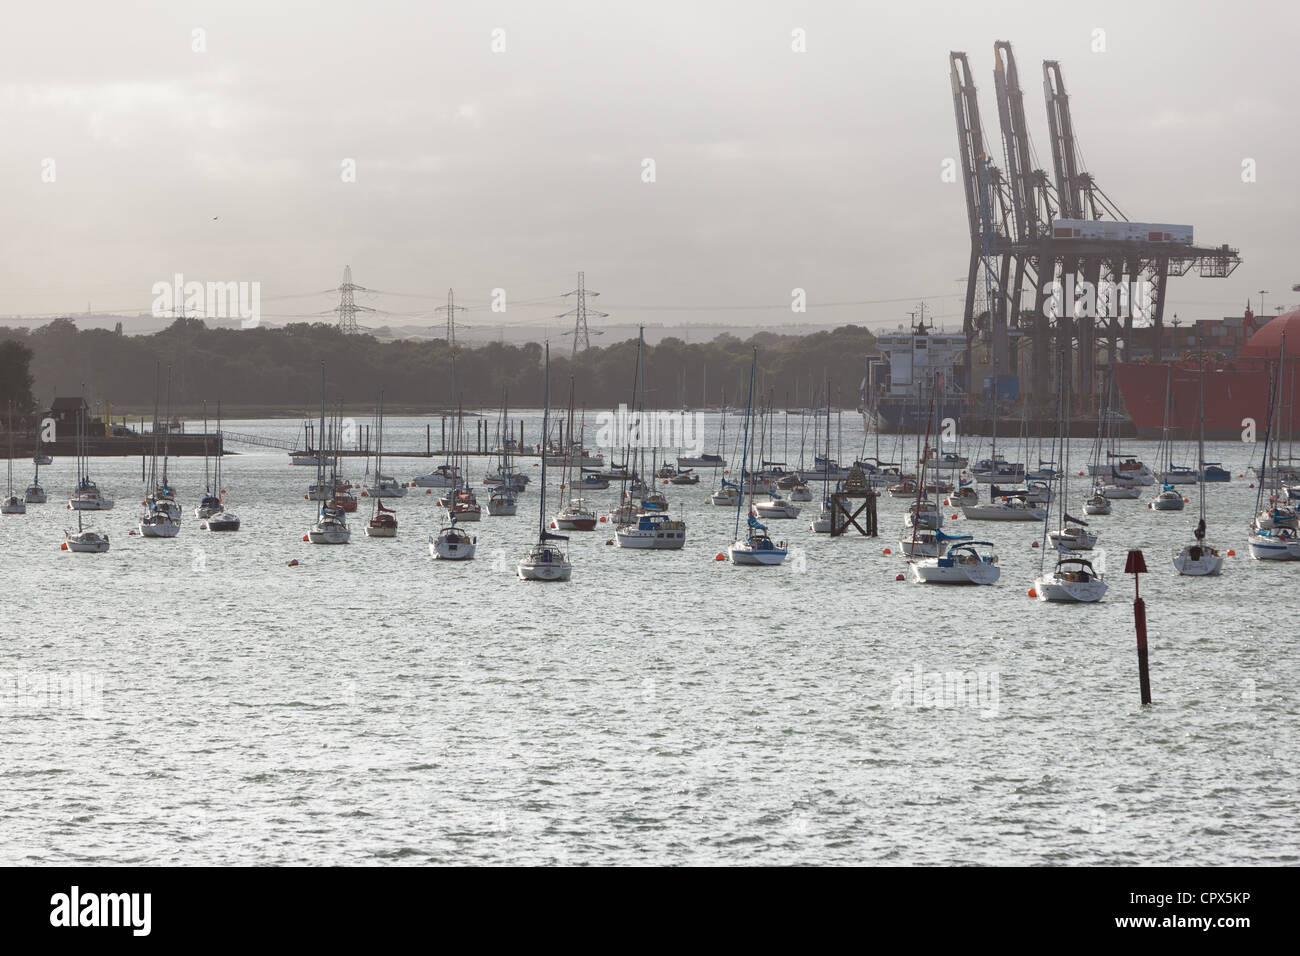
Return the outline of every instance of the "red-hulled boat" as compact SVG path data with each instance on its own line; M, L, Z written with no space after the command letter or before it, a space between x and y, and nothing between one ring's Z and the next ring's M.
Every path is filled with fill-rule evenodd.
M1271 376L1276 375L1282 336L1286 332L1286 354L1279 423L1282 438L1300 437L1300 408L1295 407L1300 394L1300 309L1275 317L1252 334L1234 360L1213 361L1206 355L1204 391L1205 438L1212 440L1240 440L1252 421L1257 441L1262 441L1268 418ZM1193 358L1168 362L1122 362L1115 365L1115 382L1140 438L1159 438L1164 422L1165 391L1168 380L1170 390L1170 428L1188 433L1198 428L1198 387L1200 383L1199 363Z

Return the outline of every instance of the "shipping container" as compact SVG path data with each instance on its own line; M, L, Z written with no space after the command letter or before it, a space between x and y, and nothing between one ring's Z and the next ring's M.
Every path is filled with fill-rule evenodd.
M1052 235L1054 239L1075 239L1179 244L1190 245L1193 241L1193 227L1189 225L1137 222L1121 222L1104 220L1055 219L1052 223Z

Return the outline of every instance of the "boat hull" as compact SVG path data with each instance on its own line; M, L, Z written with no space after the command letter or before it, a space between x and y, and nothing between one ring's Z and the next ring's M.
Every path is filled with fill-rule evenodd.
M783 563L787 555L787 550L778 548L768 549L754 549L740 543L733 543L728 552L731 562L736 565L749 566L777 566Z
M1189 576L1216 576L1221 573L1225 558L1215 549L1203 546L1187 546L1178 555L1174 556L1173 563L1176 570L1180 575Z
M1000 568L996 565L982 563L975 565L955 565L951 567L939 566L937 558L932 560L921 560L911 565L913 579L918 583L925 583L963 585L993 585L1000 577Z
M1035 589L1038 600L1043 602L1094 603L1101 600L1108 588L1105 582L1096 579L1080 582L1072 582L1053 575L1035 580Z
M84 532L77 535L67 534L65 543L69 551L79 553L107 553L110 548L110 542L106 536L100 536L90 532Z
M75 498L69 500L69 505L73 510L84 511L103 511L112 510L114 504L113 500L104 498L88 499Z
M571 576L572 568L567 562L562 564L555 562L546 563L542 562L526 562L521 562L517 567L517 573L520 579L530 581L552 582L557 581L568 581Z

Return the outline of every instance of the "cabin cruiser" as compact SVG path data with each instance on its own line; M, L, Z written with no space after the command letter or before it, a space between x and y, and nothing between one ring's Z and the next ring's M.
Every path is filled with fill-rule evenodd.
M674 519L664 513L642 513L635 522L621 525L616 528L616 537L619 547L637 549L679 550L684 546L686 535L686 523L682 520Z
M463 484L458 467L448 464L438 465L432 472L412 478L412 485L425 488L458 488Z

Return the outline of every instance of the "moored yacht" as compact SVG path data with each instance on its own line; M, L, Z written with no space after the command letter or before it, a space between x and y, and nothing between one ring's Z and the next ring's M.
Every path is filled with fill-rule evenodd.
M636 522L620 525L615 529L618 546L623 548L638 549L678 550L684 546L686 537L686 524L684 520L674 519L664 513L643 513L637 517Z
M968 541L950 546L944 555L935 557L913 558L911 565L913 579L919 583L992 585L1000 578L1000 568L991 542ZM987 553L981 552L980 548L988 549Z

